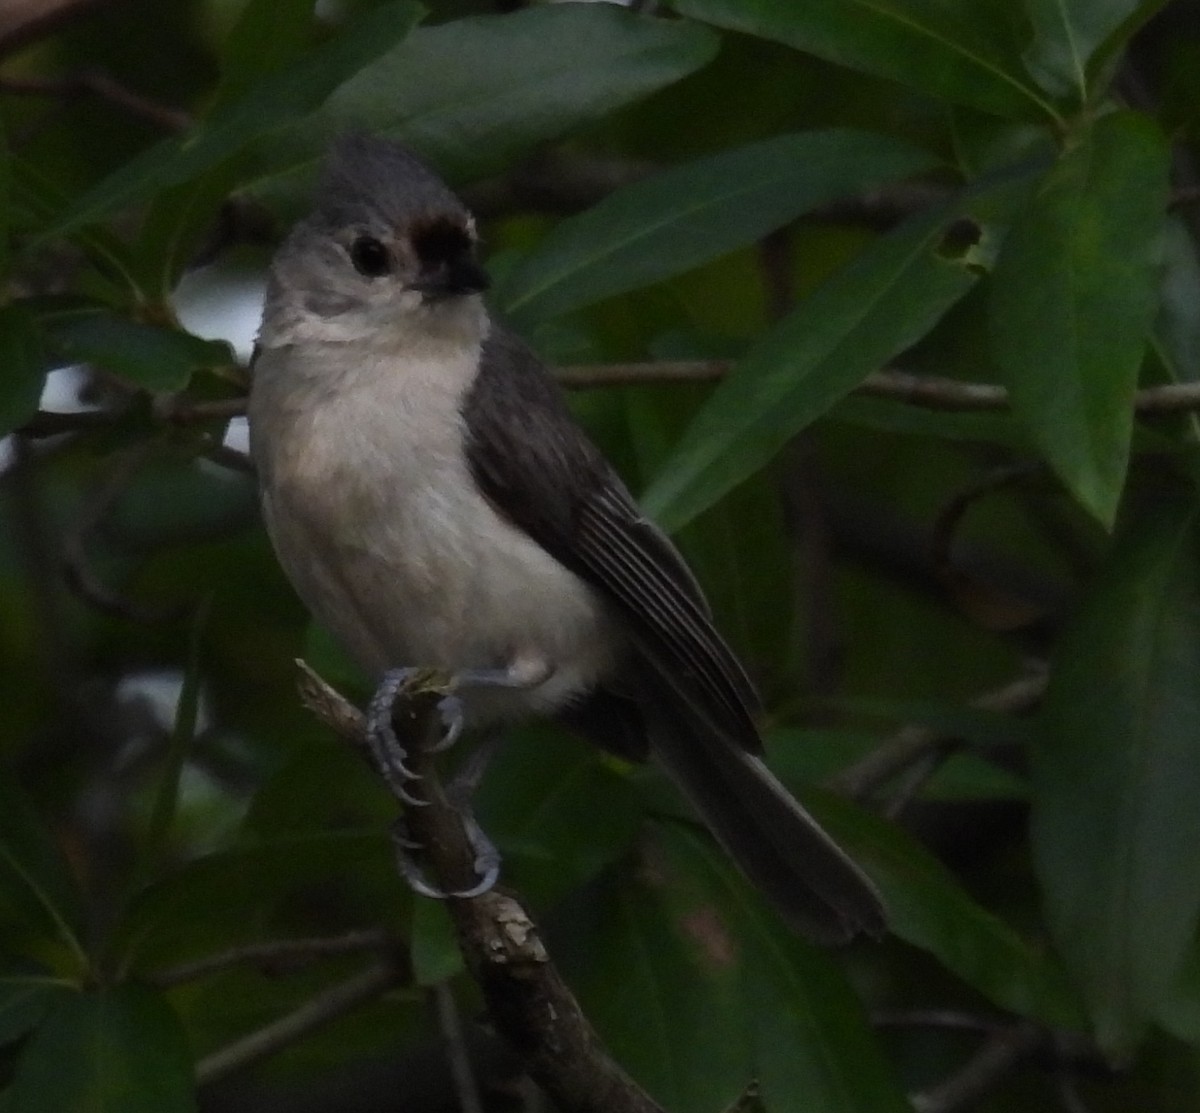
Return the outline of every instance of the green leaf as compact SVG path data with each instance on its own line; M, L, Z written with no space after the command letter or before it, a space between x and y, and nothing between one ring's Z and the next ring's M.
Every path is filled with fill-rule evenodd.
M101 312L60 318L47 324L54 346L65 358L97 365L151 392L164 393L179 391L186 387L193 373L198 370L229 365L235 361L228 344L222 341L203 340L183 331L144 324L123 317Z
M134 984L75 995L60 1000L37 1028L16 1063L9 1099L11 1108L26 1113L192 1113L195 1109L192 1060L185 1034L177 1016L157 992Z
M64 996L73 992L69 984L60 979L52 977L45 969L30 963L10 965L0 973L0 1046L11 1043L23 1036L38 1024L49 1009Z
M676 1113L709 1113L730 1107L753 1079L761 1083L765 1106L774 1113L900 1113L909 1108L871 1031L861 1005L832 957L795 937L745 883L710 839L686 824L655 822L642 868L608 876L600 889L564 909L558 932L577 933L587 942L562 948L565 970L588 1016L618 1060L665 1107Z
M637 877L629 871L607 878L583 900L568 906L562 930L575 930L585 942L562 950L564 970L586 1013L612 1055L671 1113L709 1113L729 1107L754 1076L745 1001L740 983L741 941L733 938L720 913L701 904L704 894L671 892L663 883L678 880L668 863L655 862Z
M1129 111L1103 117L1059 160L1003 244L991 287L990 341L993 357L1007 379L1016 416L1025 424L1040 450L1079 502L1105 526L1112 523L1124 483L1133 423L1132 402L1155 303L1156 265L1167 197L1168 147L1153 122Z
M610 762L589 746L548 729L534 727L509 740L490 765L475 802L482 825L505 852L516 885L537 903L551 903L566 891L583 884L629 850L642 817L638 797L628 778L614 771Z
M1056 1027L1078 1027L1082 1019L1079 1005L1064 971L1051 957L1025 941L1009 926L975 902L942 864L901 829L846 802L806 790L803 795L806 806L868 872L883 894L890 930L904 940L934 955L950 970L1002 1008Z
M464 972L464 960L458 945L456 932L444 902L418 898L413 903L411 927L411 960L414 980L417 985L427 987L446 981Z
M1020 117L1040 112L1055 117L1054 109L1027 78L1008 29L992 20L983 5L958 5L932 0L806 0L802 3L780 3L776 0L672 0L672 6L681 13L733 30L775 40L841 65L904 83L940 98L1002 115Z
M884 362L922 337L975 282L973 271L938 252L949 217L940 212L919 215L869 246L806 299L785 320L765 334L714 391L643 500L647 510L672 532L690 521L773 457L788 440L825 412Z
M214 105L218 109L237 100L264 76L284 70L302 54L311 37L313 18L313 5L307 0L248 0L223 44L221 63L222 77Z
M393 878L394 866L383 823L376 829L305 833L255 841L195 860L146 888L131 902L110 943L108 966L123 972L156 963L173 963L193 958L220 938L223 944L261 939L261 917L296 888L344 876L349 871L380 871Z
M11 779L0 780L0 922L22 925L40 943L54 942L65 947L78 971L86 970L88 963L81 941L83 907L77 884L50 831Z
M256 187L286 185L285 177L312 168L332 138L349 130L367 130L406 141L450 176L496 171L517 152L600 120L617 109L678 80L712 60L719 41L706 27L639 16L609 4L557 4L531 7L504 15L467 18L415 31L403 43L345 83L317 113L265 147Z
M0 435L6 434L25 423L37 412L48 368L41 331L34 314L26 307L18 303L0 307Z
M311 51L283 71L270 74L252 87L243 98L218 110L184 134L163 141L131 160L82 196L51 226L48 235L60 235L103 218L117 209L143 202L165 188L197 177L247 147L253 141L292 122L297 117L315 109L340 84L406 35L422 14L422 8L408 0L392 0L364 12L329 41Z
M1056 651L1044 715L1044 733L1033 750L1033 849L1052 931L1086 1001L1101 1045L1118 1056L1132 1049L1147 1022L1166 1001L1194 938L1200 913L1200 810L1200 765L1195 742L1200 736L1200 573L1195 492L1167 498L1128 525Z
M622 188L580 216L562 222L524 259L495 297L517 322L536 322L631 289L657 282L756 240L813 208L849 194L858 194L937 165L934 157L905 143L880 135L841 129L781 136L717 154Z
M1094 52L1140 8L1148 15L1161 6L1164 0L1076 0L1023 0L1034 31L1033 41L1024 54L1026 66L1042 88L1056 96L1072 96L1082 105L1088 98L1088 68ZM1139 20L1129 26L1128 34L1140 24Z
M710 960L724 957L730 941L743 992L742 1017L753 1038L753 1077L759 1079L766 1107L776 1113L808 1113L815 1109L837 1113L900 1113L911 1109L871 1030L861 1004L831 956L796 937L748 886L713 842L687 825L663 824L657 833L673 874L693 877L702 885L706 900L683 925L702 944L707 944ZM710 1100L704 1110L724 1107Z

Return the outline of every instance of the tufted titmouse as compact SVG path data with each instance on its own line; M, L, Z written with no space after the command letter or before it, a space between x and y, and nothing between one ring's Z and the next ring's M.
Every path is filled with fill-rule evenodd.
M434 667L457 677L455 694L443 706L450 733L534 714L551 716L595 743L630 758L653 757L676 782L744 873L799 932L828 943L883 929L883 909L873 885L761 763L757 693L715 628L699 587L673 545L638 509L620 480L572 418L550 374L530 348L491 317L481 297L488 278L477 260L475 221L457 197L409 151L388 141L355 136L335 146L312 214L295 227L275 256L253 370L249 417L265 519L281 564L309 608L382 685L368 716L371 732L388 735L398 666Z

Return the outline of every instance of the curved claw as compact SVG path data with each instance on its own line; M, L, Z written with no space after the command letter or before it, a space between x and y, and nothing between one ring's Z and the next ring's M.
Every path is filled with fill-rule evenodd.
M414 670L401 667L385 674L368 704L366 715L365 732L367 744L375 763L395 796L408 806L423 807L429 802L413 796L405 786L422 778L408 764L408 756L395 731L392 722L395 701L404 684L411 678Z
M462 899L469 899L482 895L493 888L499 877L499 864L498 862L486 868L482 878L476 885L468 889L449 892L446 896Z
M442 737L432 748L434 753L439 753L449 749L457 743L465 728L465 711L461 700L455 693L448 693L438 700L437 706L440 718L445 729Z
M500 874L501 860L499 853L471 815L467 814L463 818L468 840L476 855L473 866L480 879L468 888L447 891L438 888L430 883L412 857L410 852L422 850L422 844L412 839L403 820L398 820L390 829L398 870L413 891L428 898L440 900L451 899L471 899L491 890L497 882Z

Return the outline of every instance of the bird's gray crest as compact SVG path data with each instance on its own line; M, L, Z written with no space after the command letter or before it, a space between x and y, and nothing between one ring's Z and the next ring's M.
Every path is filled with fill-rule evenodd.
M465 224L470 216L462 203L430 168L402 144L388 139L358 133L345 136L334 144L324 170L317 196L317 213L323 220L335 225L377 221L392 227L408 225L432 218L452 217Z

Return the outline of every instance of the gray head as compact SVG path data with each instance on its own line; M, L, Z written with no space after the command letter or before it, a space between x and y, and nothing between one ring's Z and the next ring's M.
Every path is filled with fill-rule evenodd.
M482 315L477 295L489 284L476 256L477 237L473 219L463 204L429 168L399 143L357 134L339 141L330 154L312 213L292 230L274 259L260 340L266 347L310 340L340 341L455 332L464 327L477 327Z

